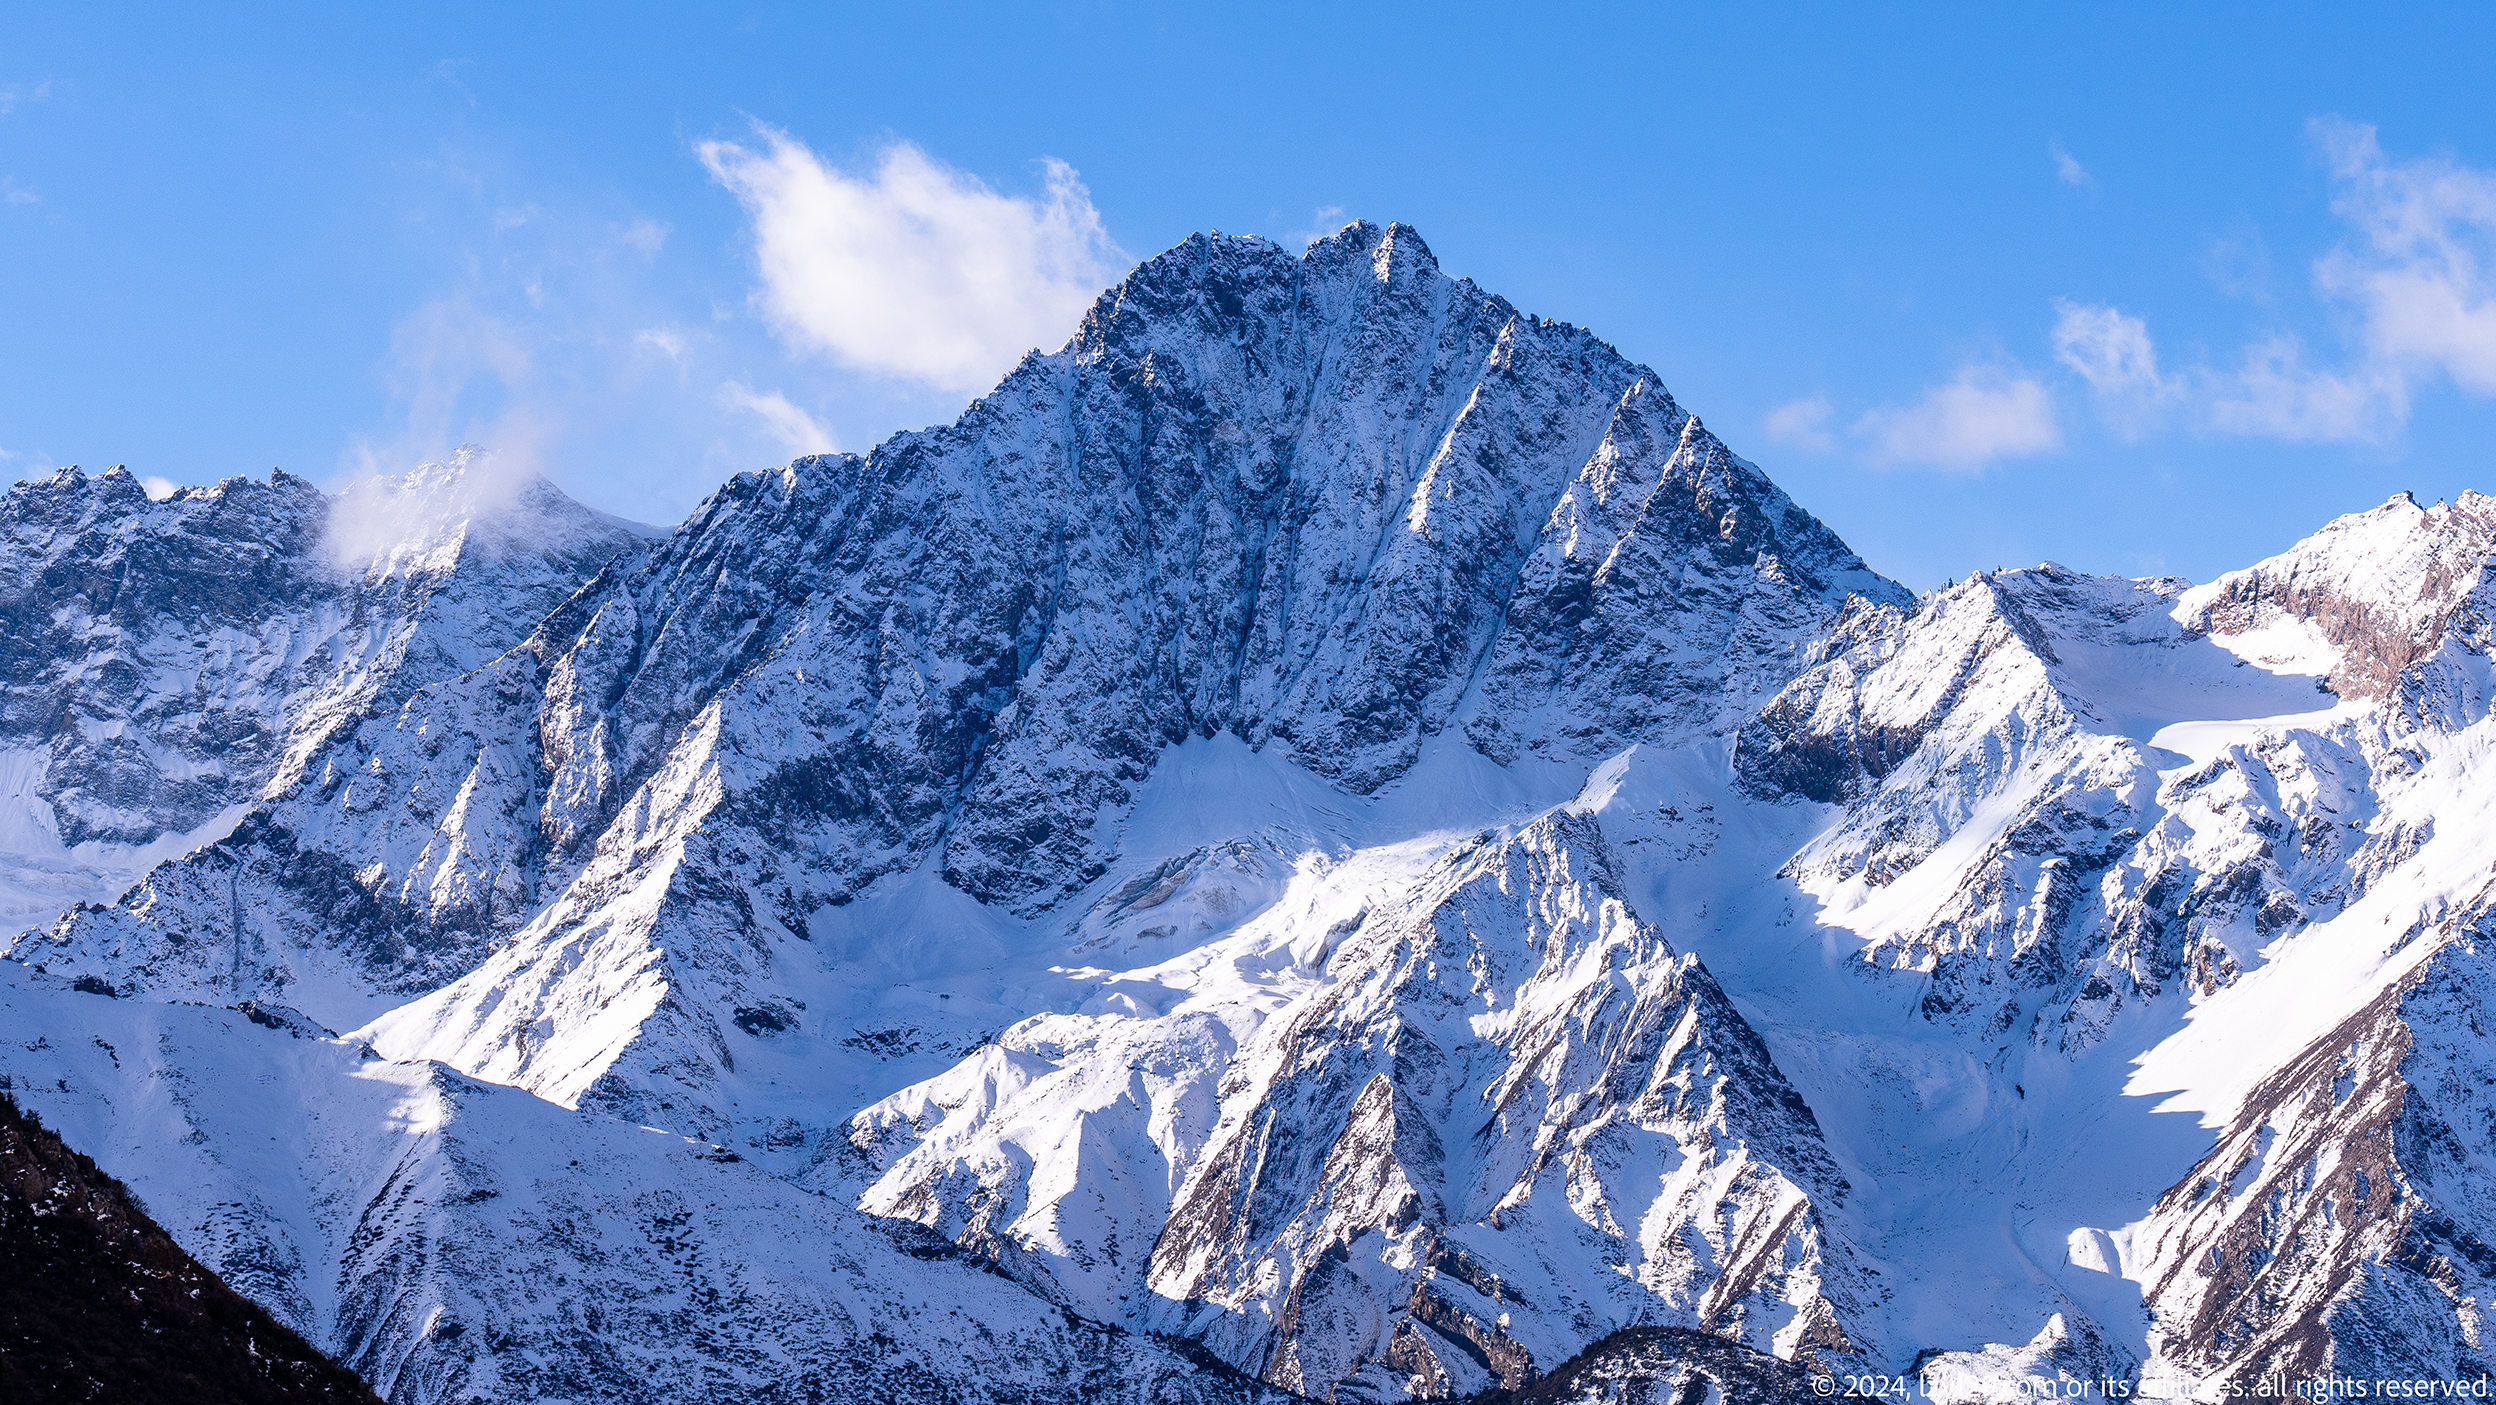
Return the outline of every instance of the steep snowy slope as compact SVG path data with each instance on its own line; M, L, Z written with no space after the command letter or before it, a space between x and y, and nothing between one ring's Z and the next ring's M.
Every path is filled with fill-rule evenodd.
M157 862L223 837L260 797L291 790L307 758L339 730L429 684L460 676L509 649L610 560L640 545L636 530L578 506L540 478L505 484L473 450L397 479L368 480L335 500L280 470L265 483L239 477L153 502L126 470L89 477L72 468L10 490L0 510L0 787L6 787L0 920L10 937L81 901L109 901Z
M1785 1355L1877 1356L1876 1288L1822 1221L1846 1196L1811 1115L1703 967L1674 951L1626 902L1612 849L1591 817L1563 808L1505 835L1448 833L1305 864L1278 900L1235 934L1157 967L1120 973L1080 1012L1029 1019L943 1077L901 1092L859 1115L852 1138L889 1167L864 1199L871 1211L920 1219L1090 1315L1200 1337L1232 1363L1318 1397L1458 1393L1523 1382L1616 1326L1662 1321L1707 1328Z
M280 1009L234 1011L92 996L0 964L0 1016L13 1095L114 1167L189 1250L401 1405L486 1399L752 1402L1001 1400L1248 1404L1281 1398L1150 1338L1069 1321L1012 1285L924 1242L874 1232L857 1212L764 1175L726 1149L561 1108L430 1065L387 1062Z

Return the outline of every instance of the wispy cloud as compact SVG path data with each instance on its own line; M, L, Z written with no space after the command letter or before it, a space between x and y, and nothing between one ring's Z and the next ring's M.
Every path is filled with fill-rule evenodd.
M0 117L6 117L21 105L46 100L50 95L52 86L49 79L27 86L15 85L0 87ZM19 185L13 178L0 176L0 205L15 207L39 204L43 198L38 191Z
M544 391L532 333L464 294L435 299L418 308L394 326L385 380L404 411L404 425L396 435L354 444L343 460L348 497L331 516L325 544L339 562L361 568L430 526L403 510L394 490L353 491L379 479L395 477L466 442L484 445L490 452L472 461L457 489L458 500L470 513L496 513L542 470L544 450L560 431L561 417Z
M2107 420L2126 438L2138 438L2150 430L2180 394L2180 388L2161 374L2156 351L2144 322L2109 306L2084 305L2057 299L2058 318L2050 338L2057 360L2081 376L2090 385Z
M1971 365L1962 367L1951 381L1930 387L1911 405L1876 409L1857 419L1851 431L1866 442L1871 461L1886 465L1922 465L1970 472L2001 460L2056 450L2062 442L2050 390L2036 379L1991 366Z
M2343 372L2310 365L2301 340L2283 333L2246 347L2237 366L2222 369L2200 364L2171 374L2162 369L2145 321L2112 307L2057 302L2058 317L2052 336L2057 359L2088 383L2101 418L2122 438L2136 440L2182 417L2196 430L2300 442L2381 440L2396 432L2408 413L2409 393L2405 379L2386 364L2365 361Z
M731 380L720 385L717 397L722 405L751 413L759 418L771 436L784 446L793 457L835 452L838 446L834 436L808 413L791 402L780 391L757 392L741 382Z
M0 447L0 475L22 481L50 474L58 466L49 454L38 450L16 450Z
M49 79L27 86L16 86L0 87L0 116L7 116L22 104L42 101L50 97L52 85Z
M2207 427L2221 433L2302 442L2325 441L2377 442L2396 435L2409 417L2409 383L2396 369L2379 362L2362 362L2345 372L2307 365L2302 344L2293 337L2277 336L2248 347L2240 367L2228 372L2199 372L2189 382L2199 394Z
M393 328L389 382L404 406L410 440L431 449L474 439L504 449L511 403L527 399L537 387L537 366L529 332L466 296L451 296L423 304Z
M1286 247L1295 246L1304 248L1339 231L1352 221L1345 206L1330 204L1313 208L1308 225L1283 235L1280 240Z
M671 361L682 363L688 348L688 338L680 331L666 326L641 329L634 334L633 344L636 349L646 347L659 351Z
M635 218L619 235L620 242L636 251L645 259L655 259L662 249L671 229L665 223L645 218Z
M2273 297L2273 268L2268 246L2259 228L2247 222L2212 240L2201 262L2203 272L2223 293L2257 303L2269 303Z
M776 464L959 412L955 387L985 387L1030 346L1060 343L1118 267L1088 196L1062 166L1038 193L999 194L907 147L884 151L859 175L842 174L793 141L768 133L706 148L703 160L744 202L761 276L724 296L670 274L678 247L666 223L569 198L455 147L417 172L443 281L400 319L376 368L390 406L339 458L333 484L402 472L473 442L492 451L471 470L513 484L540 472L579 498L638 519L672 521L731 472Z
M2055 164L2058 179L2061 183L2076 187L2087 187L2096 184L2093 175L2063 147L2059 139L2049 142L2049 152Z
M2320 118L2308 130L2336 182L2333 210L2350 226L2351 237L2312 268L2316 293L2350 312L2357 332L2340 364L2314 360L2302 340L2285 332L2256 336L2230 365L2197 364L2175 372L2161 370L2146 320L2110 307L2059 302L2053 340L2058 360L2083 376L2109 425L2130 436L2177 414L2202 431L2297 441L2381 441L2401 432L2419 389L2443 380L2474 396L2496 396L2496 174L2438 157L2400 162L2384 155L2374 127Z
M2363 320L2366 353L2409 376L2445 375L2471 394L2496 395L2496 201L2496 174L2437 158L2397 163L2383 155L2375 129L2334 118L2315 121L2310 128L2340 187L2332 209L2354 227L2359 240L2324 258L2316 268L2317 287L2356 306Z
M784 132L757 124L755 145L723 141L701 142L696 152L715 179L737 196L751 218L760 282L755 301L782 337L796 347L827 354L840 364L955 391L984 389L1030 349L1061 345L1095 297L1126 265L1072 166L1045 161L1045 193L1036 199L1003 195L904 142L886 148L869 176L840 171Z
M1763 419L1763 431L1770 442L1813 453L1828 453L1836 450L1837 442L1830 426L1835 409L1825 395L1815 395L1786 403L1771 410Z

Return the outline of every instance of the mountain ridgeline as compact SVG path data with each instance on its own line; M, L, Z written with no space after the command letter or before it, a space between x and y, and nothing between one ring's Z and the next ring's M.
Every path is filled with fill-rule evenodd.
M0 1071L151 1205L184 1248L398 1403L494 1399L1352 1401L1809 1395L1816 1374L1917 1373L1926 1399L1992 1401L2044 1378L2225 1384L2278 1373L2475 1374L2496 1238L2479 940L2496 934L2496 785L2488 782L2496 508L2394 500L2217 583L1994 571L1919 599L1883 578L1611 346L1445 275L1411 229L1357 224L1296 254L1261 239L1199 236L1145 263L950 425L732 480L669 534L602 517L478 452L330 497L283 474L150 498L123 472L20 484L0 509L0 723L10 789Z

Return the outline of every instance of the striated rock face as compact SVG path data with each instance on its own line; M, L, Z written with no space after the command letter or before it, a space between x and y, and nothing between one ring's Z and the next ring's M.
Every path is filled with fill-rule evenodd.
M2489 1134L2496 1121L2490 1073L2490 975L2481 945L2491 919L2482 913L2479 931L2455 930L2421 966L2255 1085L2211 1152L2158 1201L2134 1239L2143 1281L2160 1322L2153 1339L2174 1371L2192 1375L2474 1379L2496 1367L2481 1315L2496 1276Z
M125 470L89 477L72 468L12 489L0 506L0 777L8 789L1 918L45 924L65 906L113 898L159 861L224 837L262 797L293 792L310 757L370 711L391 709L424 686L460 678L508 650L608 563L642 545L638 530L580 507L541 479L500 483L474 450L447 462L360 485L335 500L281 470L264 483L238 477L153 502Z
M1258 239L1192 238L1107 291L1065 349L1029 358L953 425L735 480L655 542L528 485L491 500L474 459L329 499L283 477L148 501L123 474L20 486L0 564L23 628L1 656L23 906L0 1072L159 1205L186 1248L394 1398L1197 1400L1816 1397L1815 1374L1918 1375L1925 1399L1993 1402L2084 1379L2225 1389L2271 1371L2476 1371L2487 1264L2480 957L2496 895L2496 584L2488 500L2386 504L2212 585L2000 570L1910 599L1600 340L1446 276L1410 229L1356 225L1296 256Z
M1501 841L1464 845L1433 868L1402 908L1374 912L1341 938L1323 968L1333 980L1251 1039L1224 1073L1222 1119L1186 1178L1145 1269L1157 1323L1192 1332L1271 1380L1323 1397L1355 1375L1430 1396L1522 1382L1594 1327L1672 1319L1788 1356L1844 1358L1875 1333L1865 1276L1823 1224L1845 1193L1811 1113L1701 965L1677 955L1628 908L1608 847L1591 819L1562 812Z
M1811 1114L1704 967L1673 950L1628 904L1614 851L1590 814L1563 809L1506 836L1478 835L1308 874L1260 920L1169 968L1129 978L1166 1007L1047 1016L1013 1027L983 1056L861 1113L851 1139L889 1167L865 1196L868 1209L925 1222L1087 1314L1197 1338L1239 1367L1318 1398L1457 1394L1523 1383L1601 1334L1630 1323L1678 1322L1791 1358L1878 1359L1877 1291L1829 1220L1847 1194Z

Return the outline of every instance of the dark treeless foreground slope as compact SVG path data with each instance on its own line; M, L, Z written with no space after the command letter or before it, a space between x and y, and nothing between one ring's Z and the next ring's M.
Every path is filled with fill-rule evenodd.
M180 1402L185 1405L225 1402L378 1402L364 1383L194 1261L132 1200L125 1188L0 1092L0 1286L0 1403L45 1401Z

